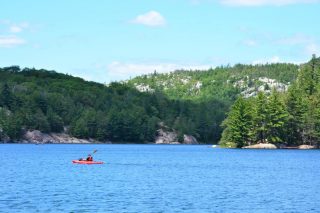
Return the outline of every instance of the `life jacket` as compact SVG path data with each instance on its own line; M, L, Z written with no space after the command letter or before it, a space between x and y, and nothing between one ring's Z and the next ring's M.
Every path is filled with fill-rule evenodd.
M93 161L93 160L92 156L88 156L86 160L89 161Z

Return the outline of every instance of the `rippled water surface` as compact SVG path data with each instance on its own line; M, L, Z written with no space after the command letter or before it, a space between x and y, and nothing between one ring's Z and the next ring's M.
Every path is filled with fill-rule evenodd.
M320 212L320 150L249 150L215 149L204 146L128 145L41 145L1 144L0 149L0 212L175 212ZM95 160L105 161L104 165L72 165L71 160L84 157L95 149L99 150L94 156Z

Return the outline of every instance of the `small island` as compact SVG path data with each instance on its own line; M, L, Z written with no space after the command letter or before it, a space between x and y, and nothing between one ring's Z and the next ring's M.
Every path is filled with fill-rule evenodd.
M290 85L287 92L279 92L273 89L270 94L266 94L260 91L256 96L245 98L241 96L235 101L226 119L223 123L224 130L222 134L222 138L220 144L225 147L250 148L275 149L276 148L293 148L308 149L319 148L320 130L320 67L319 59L314 54L311 61L301 66L297 80Z

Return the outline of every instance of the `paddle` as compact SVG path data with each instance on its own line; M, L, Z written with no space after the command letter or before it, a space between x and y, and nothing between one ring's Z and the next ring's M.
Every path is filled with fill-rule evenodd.
M95 154L98 150L94 150L92 154L91 155Z
M93 154L89 154L87 155L91 155L91 156L97 152L99 150L95 150L91 153ZM79 159L80 161L84 159L82 158Z

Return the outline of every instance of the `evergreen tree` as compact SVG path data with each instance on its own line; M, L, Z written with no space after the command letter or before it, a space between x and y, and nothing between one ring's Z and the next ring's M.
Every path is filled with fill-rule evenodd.
M72 123L70 127L70 131L72 135L78 138L87 138L89 137L89 133L85 120L81 118L78 119Z
M12 141L13 140L20 139L22 130L21 120L18 115L10 115L8 120L7 121L8 125L6 130L5 131L6 133Z
M302 93L299 89L296 84L293 84L289 89L286 100L286 106L288 113L288 121L286 127L286 142L290 145L298 145L303 140L302 136L303 136L303 124L308 105L306 99Z
M42 132L47 133L49 133L51 131L49 122L48 122L47 118L43 113L41 110L39 110L34 114L32 115L33 119L31 120L34 120L34 124L33 125L34 129L39 130Z
M269 101L267 107L268 115L266 128L267 126L267 138L268 142L275 143L277 143L284 142L284 134L285 130L284 128L287 121L288 115L288 114L282 101L279 93L274 90L273 91L269 99Z
M316 95L309 98L309 104L308 104L306 113L304 114L303 123L303 129L302 138L303 144L313 145L318 146L320 139L320 95Z
M8 114L9 112L3 108L1 106L0 109L0 141L5 139L7 135L6 134L6 130L8 127Z
M47 115L47 119L49 123L51 131L55 132L59 132L58 133L63 131L64 129L64 124L62 118L55 113L54 113L52 109L49 109Z
M320 65L318 60L315 55L313 55L311 61L305 65L303 65L300 71L298 77L298 81L297 79L300 88L309 96L313 95L317 90L317 85L319 85L320 81L320 71L319 67Z
M222 136L225 138L222 138L221 142L224 143L230 142L235 143L237 147L242 147L246 145L248 145L248 143L252 141L252 138L250 133L252 130L253 125L252 122L252 108L248 102L242 97L241 97L236 100L236 101L232 107L230 113L229 111L228 117L224 123L225 128L226 126L227 132Z
M268 107L267 109L268 102L267 98L263 92L259 92L257 97L254 102L254 112L253 125L254 127L253 134L259 142L265 143L266 136L267 132L267 117L269 112L268 111Z
M8 109L12 109L11 108L13 101L13 96L7 83L5 83L2 89L0 99L0 106L7 107Z
M99 120L97 128L96 137L98 140L102 141L110 139L110 133L108 131L108 122L106 118Z

